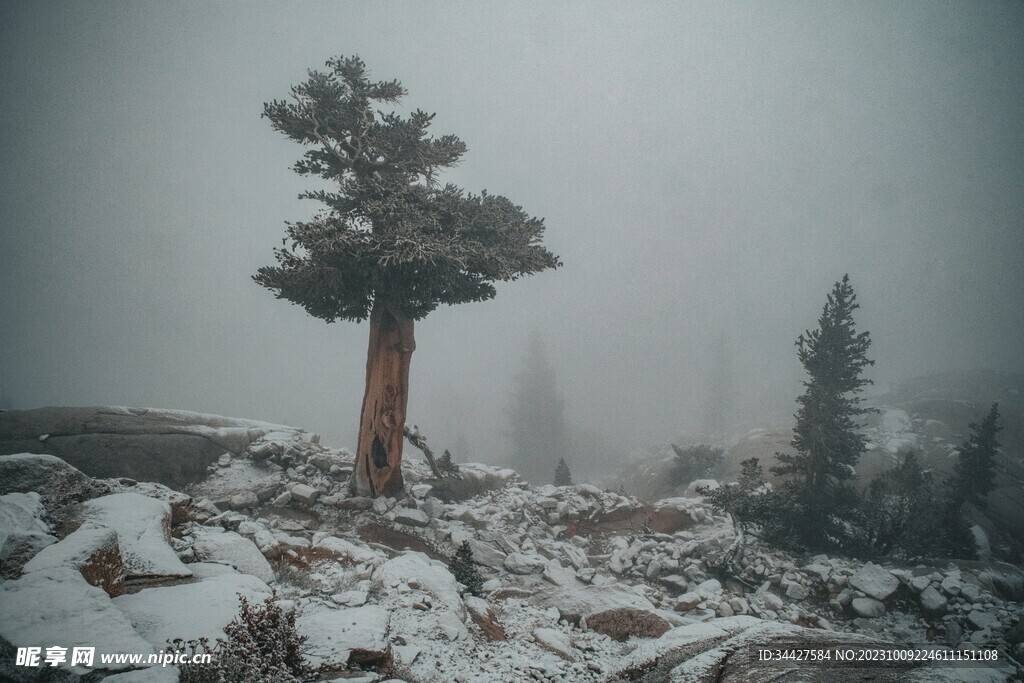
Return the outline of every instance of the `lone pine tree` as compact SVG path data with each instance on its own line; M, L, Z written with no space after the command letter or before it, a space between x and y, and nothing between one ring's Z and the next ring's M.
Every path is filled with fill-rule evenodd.
M415 349L414 323L442 304L454 304L492 299L496 293L494 284L559 266L559 258L542 246L543 220L531 217L502 195L470 194L451 184L439 185L438 173L457 164L467 146L453 134L434 138L427 132L435 115L416 110L407 116L378 109L379 104L396 104L407 93L398 81L370 81L365 63L357 57L339 57L326 62L327 71L309 71L307 81L291 88L291 100L266 102L263 114L276 130L309 148L293 168L298 174L322 177L331 188L310 190L299 196L320 201L325 206L310 220L287 224L286 248L274 250L278 265L260 268L254 281L328 322L370 320L364 401L361 412L353 490L364 495L391 495L402 491L401 461L411 355Z
M797 476L792 489L806 525L800 534L808 544L820 545L830 532L827 520L843 514L844 501L853 505L857 497L842 488L842 482L854 476L854 468L865 448L866 439L858 430L857 417L874 410L863 407L861 398L856 394L871 381L862 377L863 368L875 364L865 356L871 342L868 332L857 333L852 315L859 306L848 276L844 275L841 281L835 283L818 321L818 329L801 334L797 340L798 358L808 374L804 393L799 397L793 446L795 454L776 454L780 465L771 469L777 474Z
M564 459L565 458L560 458L556 467L553 482L554 486L571 486L573 483L570 470Z
M980 424L971 422L969 426L971 432L970 436L959 449L958 459L954 467L954 478L953 485L957 494L964 500L975 504L981 507L985 506L988 493L994 488L995 470L995 457L1000 446L996 436L1002 428L999 423L998 403L995 403Z

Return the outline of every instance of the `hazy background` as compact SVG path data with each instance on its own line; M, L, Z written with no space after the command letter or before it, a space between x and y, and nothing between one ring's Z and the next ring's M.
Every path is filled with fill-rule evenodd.
M379 79L398 78L410 90L406 105L436 112L435 133L455 133L470 146L463 164L447 178L473 191L502 193L547 221L547 243L566 267L501 287L497 300L438 310L418 325L409 414L438 449L464 440L473 459L497 461L507 448L501 437L512 382L533 329L543 336L573 429L588 433L606 455L669 440L684 431L704 429L714 366L728 366L730 424L787 421L800 388L794 338L814 324L830 285L848 271L862 306L857 322L872 333L876 382L949 369L1021 370L1024 336L1024 2L818 2L764 3L404 2L349 3L3 2L0 12L0 407L113 404L180 408L289 423L323 433L328 444L354 447L365 364L366 325L326 325L254 284L249 276L271 260L288 220L307 218L318 206L295 198L310 182L289 170L302 151L260 119L261 108L334 54L359 54Z

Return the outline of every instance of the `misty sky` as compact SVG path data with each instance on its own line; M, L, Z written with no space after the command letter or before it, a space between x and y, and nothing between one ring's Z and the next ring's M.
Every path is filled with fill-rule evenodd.
M503 194L547 222L546 242L566 266L500 287L495 301L439 309L418 325L408 417L441 449L463 434L479 460L498 459L509 388L533 329L544 336L571 423L619 449L658 443L701 426L716 360L728 348L736 423L787 421L802 378L793 343L799 332L813 327L831 284L848 271L862 307L857 323L872 334L878 384L917 374L978 367L1020 371L1024 362L1024 2L917 2L626 3L400 2L2 2L0 8L0 399L10 407L107 404L170 407L283 422L321 432L329 445L355 447L368 327L349 323L324 324L250 281L259 266L272 263L288 221L309 218L318 205L295 197L312 183L289 170L303 150L260 119L263 102L280 97L331 56L359 54L377 79L400 79L410 92L404 105L437 113L433 131L459 135L470 150L447 179L469 190Z

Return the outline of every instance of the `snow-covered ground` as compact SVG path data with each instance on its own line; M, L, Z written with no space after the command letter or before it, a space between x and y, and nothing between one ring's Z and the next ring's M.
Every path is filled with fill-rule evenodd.
M972 668L933 665L901 671L902 680L1011 680L1022 676L1021 602L1024 598L1024 574L1019 567L999 563L896 567L829 557L796 557L746 541L730 569L724 561L738 549L733 525L693 494L648 504L588 485L529 487L512 472L479 465L462 466L465 488L484 492L459 501L416 460L403 465L408 492L402 499L362 499L349 496L352 455L280 432L267 432L242 453L221 457L205 479L178 493L156 483L91 479L58 465L64 479L87 480L90 500L64 508L22 488L39 478L10 476L0 487L4 581L0 585L0 637L6 654L20 647L95 646L101 652L150 653L174 638L224 637L224 628L238 613L238 593L255 603L272 594L307 637L304 656L319 672L309 680L502 681L651 681L774 680L795 662L761 662L756 650L783 645L873 647L888 644L997 654L998 663ZM447 563L465 541L484 582L480 596L473 596L457 581ZM907 418L895 411L880 420L878 446L892 452L912 440ZM0 456L5 473L55 466L51 456ZM0 679L37 680L38 670L0 661ZM141 680L176 680L172 666L131 674ZM828 663L810 677L844 679L849 671ZM77 676L103 667L61 667Z

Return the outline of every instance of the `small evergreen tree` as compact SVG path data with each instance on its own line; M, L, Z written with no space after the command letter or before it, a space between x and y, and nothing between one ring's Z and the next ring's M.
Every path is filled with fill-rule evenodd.
M995 470L995 457L1000 446L996 436L1002 428L999 423L998 403L994 403L989 412L979 425L973 422L968 425L971 431L969 439L959 449L958 460L954 467L954 488L962 500L985 508L988 493L994 488Z
M573 483L570 471L563 457L561 458L557 464L553 482L555 486L571 486Z
M847 483L855 474L854 467L865 448L866 438L858 430L857 417L874 410L863 407L858 392L872 381L862 377L863 369L875 363L865 356L871 342L868 332L857 333L852 315L859 306L848 276L844 275L829 294L818 323L818 329L801 334L797 340L798 356L809 377L804 383L805 391L797 400L799 405L792 443L796 454L775 454L781 465L771 469L775 474L796 476L783 489L790 493L792 509L799 512L799 523L794 529L799 541L811 547L843 546L846 522L859 505L859 496Z
M460 470L458 465L453 460L451 452L447 449L446 449L441 457L438 461L438 468L443 475L451 477L460 477Z
M479 596L482 591L483 581L474 561L468 541L463 541L449 565L450 570L455 578L466 587L469 593Z

